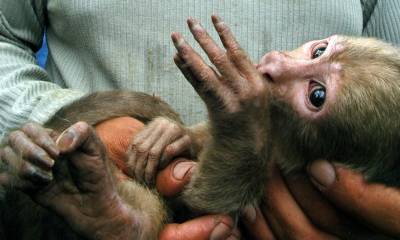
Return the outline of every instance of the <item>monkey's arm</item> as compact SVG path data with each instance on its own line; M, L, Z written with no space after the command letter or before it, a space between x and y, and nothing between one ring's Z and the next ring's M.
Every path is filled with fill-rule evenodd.
M199 165L193 176L191 183L183 194L184 200L193 208L211 212L235 213L245 205L253 203L261 196L266 173L266 164L268 153L267 135L268 129L268 110L266 106L268 95L264 80L255 68L247 56L234 39L229 29L219 18L214 16L213 21L216 28L227 51L226 53L216 45L199 23L193 19L187 20L192 33L218 70L220 74L211 69L191 47L185 41L180 34L175 33L171 35L178 52L174 59L177 65L185 76L205 102L209 111L210 120L211 138L200 157Z
M202 122L200 123L192 126L187 129L188 133L190 137L191 141L190 153L193 159L197 159L199 154L204 148L205 144L211 139L210 125L209 122Z

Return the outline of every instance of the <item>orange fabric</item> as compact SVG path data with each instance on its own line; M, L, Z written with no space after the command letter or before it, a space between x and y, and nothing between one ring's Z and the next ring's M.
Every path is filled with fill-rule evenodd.
M121 169L123 173L128 174L128 169L126 165L127 157L126 153L128 149L131 140L144 126L144 124L138 120L131 117L117 117L100 123L95 126L96 133L105 146L109 159L113 161L119 169Z

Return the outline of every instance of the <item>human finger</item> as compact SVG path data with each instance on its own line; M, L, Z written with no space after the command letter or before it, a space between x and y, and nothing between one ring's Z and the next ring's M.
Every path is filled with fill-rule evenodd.
M330 233L338 236L345 237L345 233L351 232L352 230L354 219L352 219L334 206L313 186L306 174L299 175L290 175L285 177L285 181L291 194L310 220L319 228Z
M335 205L377 229L394 236L400 236L400 189L393 187L389 187L382 184L374 183L368 183L361 174L346 168L344 166L336 164L334 165L324 160L319 160L311 164L309 168L309 172L312 181L326 197L332 201Z
M219 240L228 239L232 240L240 238L240 234L236 231L233 230L233 223L232 219L227 216L221 215L210 215L201 217L185 222L181 224L169 224L161 231L159 239L162 240L205 240L212 239Z
M193 161L186 159L182 158L178 158L164 169L159 172L156 179L156 187L160 194L166 197L171 197L175 196L181 192L185 186L189 183L191 175L192 174L197 163Z
M263 214L267 219L272 230L278 239L338 239L335 237L323 232L314 226L307 217L297 203L289 191L282 177L278 168L274 167L273 171L271 171L271 175L265 187L265 196L263 204L261 206L261 210Z
M250 239L259 240L275 240L275 238L272 231L269 226L267 221L258 207L256 208L252 206L245 209L242 213L242 221L245 227L246 231L246 233L252 238Z

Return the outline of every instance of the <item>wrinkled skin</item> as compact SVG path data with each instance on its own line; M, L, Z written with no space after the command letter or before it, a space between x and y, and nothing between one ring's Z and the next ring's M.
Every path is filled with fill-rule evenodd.
M97 137L92 127L82 121L73 125L60 135L35 123L29 123L10 134L7 145L0 150L2 162L8 166L8 170L0 173L0 185L5 186L12 186L28 194L34 201L52 211L62 218L80 235L89 239L136 239L139 229L143 227L140 213L124 202L117 193L106 158L104 147ZM208 239L211 235L217 239L224 239L229 237L233 239L240 237L239 231L233 229L233 222L229 217L222 215L209 215L180 224L168 224L160 234L160 239L166 240L173 239ZM174 171L175 164L171 164L158 176L158 189L171 197L179 192L190 179L189 169L184 168L179 171ZM65 161L70 172L71 178L57 176L58 172L53 176L52 170L56 161Z

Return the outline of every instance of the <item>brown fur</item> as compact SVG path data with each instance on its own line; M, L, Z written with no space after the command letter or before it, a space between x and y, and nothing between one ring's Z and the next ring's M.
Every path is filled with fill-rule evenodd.
M182 195L182 200L193 208L206 212L221 212L237 214L240 209L248 204L256 203L260 199L267 176L267 163L273 158L277 158L287 174L302 170L308 162L320 158L339 161L363 172L372 180L382 181L387 184L400 185L399 165L400 121L400 54L397 49L376 40L356 39L342 37L341 41L345 47L344 51L330 60L343 63L342 78L346 80L335 105L325 117L312 121L299 117L291 107L281 102L269 100L269 105L264 112L260 111L260 118L265 119L265 127L250 129L242 129L241 121L252 121L244 116L236 116L235 121L226 120L226 125L203 124L189 130L195 144L193 151L199 154L199 165L189 186ZM115 91L90 95L86 98L63 109L46 125L61 131L76 121L86 121L92 125L114 117L128 115L146 122L158 116L165 116L180 122L178 115L167 105L158 99L141 93ZM118 185L118 190L121 196L141 213L146 215L149 222L155 222L153 231L157 233L163 223L166 212L156 193L132 181L127 181ZM254 131L259 131L263 139L248 139L254 135ZM155 235L151 236L143 233L142 239L154 239Z

